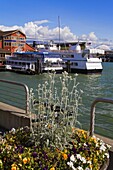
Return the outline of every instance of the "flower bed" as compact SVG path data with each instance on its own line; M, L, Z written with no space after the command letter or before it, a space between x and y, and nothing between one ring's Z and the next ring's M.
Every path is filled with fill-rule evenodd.
M101 169L102 165L108 160L109 156L108 149L109 151L109 146L103 142L103 141L98 138L94 137L90 137L86 131L78 129L73 128L71 133L70 134L70 138L67 144L63 150L61 150L51 145L49 146L48 147L42 144L38 145L35 144L29 128L25 127L26 128L16 129L18 130L13 129L4 136L0 142L0 169L3 170L24 170L28 169L33 170L72 170L70 169L77 170L97 170Z
M75 127L82 127L80 123L77 118L79 114L79 107L81 103L81 94L84 92L78 88L79 83L77 83L76 79L77 75L74 77L69 76L65 71L59 79L61 80L55 79L55 74L49 74L48 81L43 82L43 84L38 84L37 95L37 99L35 96L32 88L30 91L30 96L29 100L30 106L30 113L35 113L35 117L33 121L30 118L30 128L26 127L18 129L17 130L13 129L6 134L4 136L0 142L0 170L99 170L103 168L103 164L109 159L109 152L108 154L109 146L98 138L89 136L88 132ZM61 83L61 88L57 89L60 83Z

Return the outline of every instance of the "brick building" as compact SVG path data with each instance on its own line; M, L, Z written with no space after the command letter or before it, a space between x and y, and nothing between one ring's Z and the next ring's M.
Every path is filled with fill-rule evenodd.
M27 44L26 43L26 35L22 32L19 30L13 30L9 31L0 31L0 48L10 52L11 53L18 51L34 51L34 48L30 46Z
M7 55L11 55L13 52L20 51L34 51L34 48L32 47L26 43L26 35L19 30L3 31L0 30L0 70L2 70L5 66L5 58Z

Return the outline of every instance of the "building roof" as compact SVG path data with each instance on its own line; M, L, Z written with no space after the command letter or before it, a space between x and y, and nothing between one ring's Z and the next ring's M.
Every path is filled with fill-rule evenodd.
M27 43L26 42L26 47L27 51L35 51L35 48L30 45Z
M14 33L19 32L22 34L26 37L26 35L24 33L17 29L17 30L4 31L1 31L0 29L0 36L6 36Z

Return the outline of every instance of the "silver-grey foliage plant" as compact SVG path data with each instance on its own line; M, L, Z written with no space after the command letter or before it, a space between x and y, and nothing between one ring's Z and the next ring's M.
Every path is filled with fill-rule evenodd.
M31 129L34 136L35 142L36 142L41 145L45 145L46 144L48 146L52 145L61 149L68 143L69 138L68 138L72 128L79 124L78 120L79 106L81 103L81 96L82 90L78 90L78 87L79 83L77 83L77 75L76 73L73 77L66 72L63 72L60 77L59 80L56 80L56 74L55 72L53 73L49 73L47 74L48 78L48 81L46 81L42 84L39 84L37 90L36 88L37 93L37 97L35 97L33 90L32 88L30 91L30 113L34 113L34 119L33 123L31 120Z

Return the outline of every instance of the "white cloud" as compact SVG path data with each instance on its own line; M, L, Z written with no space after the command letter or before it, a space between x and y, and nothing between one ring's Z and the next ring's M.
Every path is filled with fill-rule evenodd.
M39 20L41 21L37 21L31 22L33 21L24 24L24 26L20 26L16 25L12 26L8 26L0 25L0 30L6 31L11 30L19 29L24 33L25 33L27 38L30 39L35 39L40 41L41 40L50 40L59 41L59 27L53 28L48 27L50 26L46 26L48 25L46 24L51 22L47 20ZM112 41L108 41L108 39L104 38L102 39L98 38L94 32L90 32L88 35L84 34L78 37L76 36L78 35L73 34L68 26L64 26L66 27L60 28L60 40L64 42L80 41L87 41L91 42L93 46L101 45L102 44L106 45L112 49L113 49L113 43ZM47 25L44 25L45 24Z
M40 21L34 21L34 24L39 25L50 22L47 20L42 20Z
M58 42L59 38L59 27L58 27L51 29L47 26L43 26L40 24L49 22L48 20L44 20L42 21L38 21L25 23L24 28L23 26L24 31L28 38L35 38L39 40L57 40ZM72 33L69 28L70 27L66 27L66 25L64 28L60 28L60 37L61 41L77 41L77 36Z
M12 27L8 26L0 25L0 30L5 31L13 30L18 29L22 29L22 27L20 26L14 25L16 26L10 26Z
M88 35L88 39L92 41L97 41L98 39L95 34L96 33L92 32Z
M89 41L94 41L92 42L98 41L98 39L94 32L89 33L88 35L84 34L80 36L80 40Z

